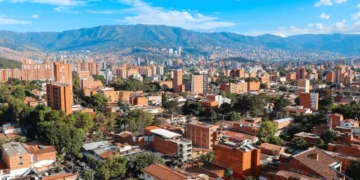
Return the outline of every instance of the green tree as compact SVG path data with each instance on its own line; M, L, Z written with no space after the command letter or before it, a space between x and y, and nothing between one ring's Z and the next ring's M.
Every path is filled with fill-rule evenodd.
M127 161L125 157L121 156L115 156L117 157L107 159L105 162L100 161L97 166L96 169L97 174L103 179L105 180L118 178L124 176L126 172L126 165Z
M345 174L354 180L360 180L359 171L360 173L360 161L358 160L356 161L352 161L349 167L345 170Z
M294 124L290 124L286 133L292 138L295 134L302 132L304 132L305 128L302 124L298 123L292 123Z
M81 148L82 147L82 143L85 138L85 135L81 129L77 129L74 127L65 123L66 122L56 121L49 121L45 122L40 122L39 125L39 132L38 139L48 144L54 145L54 146L58 152L58 153L65 152L73 156L78 156Z
M261 83L260 85L260 89L267 89L268 88L268 84L266 83Z
M300 137L295 137L291 142L290 146L295 149L303 149L303 150L307 149L308 145L307 147L307 143L304 138Z
M73 125L77 128L81 129L86 133L90 131L90 130L94 125L94 121L91 115L87 113L77 112L74 113L70 115L66 118L67 123Z
M130 157L129 161L128 170L129 172L133 172L135 175L135 177L137 177L141 174L141 170L148 166L152 164L163 164L164 162L164 160L153 152L141 152L143 153L138 153L133 156Z
M323 132L320 137L324 142L325 144L332 143L337 139L337 135L335 131L331 130L327 130Z
M26 96L25 91L25 89L21 87L19 87L15 89L12 93L12 95L16 98L23 100L24 100Z
M237 112L233 111L231 113L231 118L229 118L233 121L240 120L241 117Z
M102 75L93 75L93 77L95 81L100 80L102 83L103 84L107 83L106 82L105 77Z
M90 97L90 101L89 102L90 106L94 108L99 111L104 112L106 111L107 102L107 98L102 94L98 93L94 95L95 96Z
M274 136L270 138L269 142L273 144L279 145L280 146L284 146L286 144L284 140L277 136Z
M214 152L212 151L209 152L200 156L199 159L203 161L213 162L214 158Z
M121 99L118 104L120 108L123 112L129 112L130 111L130 107L129 103L123 102Z
M137 110L130 111L127 116L125 116L119 120L121 120L121 123L119 124L123 124L127 125L127 130L131 131L132 132L138 132L142 133L145 127L146 127L152 124L153 120L153 115L148 112L141 109L135 109Z
M274 137L276 132L278 131L277 126L276 124L270 121L266 121L264 122L263 122L259 130L259 135L258 133L259 138L261 141L262 142L270 142L271 138L273 138Z
M94 178L94 173L96 173L92 170L85 170L84 172L83 170L82 177L83 179L86 180L93 180Z
M221 114L226 114L230 113L232 108L231 106L232 105L228 103L224 103L220 106L219 111Z

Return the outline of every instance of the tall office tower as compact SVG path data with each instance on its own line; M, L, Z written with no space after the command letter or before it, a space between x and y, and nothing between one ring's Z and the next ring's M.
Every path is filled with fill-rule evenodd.
M59 62L55 62L54 65L54 72L55 82L58 83L72 85L72 66L71 64L67 64Z
M47 93L47 104L53 109L57 110L61 110L65 112L68 115L72 113L73 97L73 95L72 86L68 84L54 83L50 82L52 83L46 85Z
M303 92L308 93L310 90L310 81L306 79L301 79L297 81L297 90L298 94L303 93Z
M306 75L306 69L304 68L296 68L296 78L297 80L301 79L305 79Z
M175 93L179 93L183 92L184 87L183 82L183 73L181 69L179 70L174 70L173 73L174 76L173 81L173 89Z
M203 83L204 79L203 81L203 75L194 75L193 73L192 77L191 92L199 93L203 93L203 85L204 81Z

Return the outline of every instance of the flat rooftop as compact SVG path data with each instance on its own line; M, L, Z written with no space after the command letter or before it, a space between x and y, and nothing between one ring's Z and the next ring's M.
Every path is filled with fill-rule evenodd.
M3 144L2 147L5 152L8 156L15 156L21 154L29 154L29 152L27 150L21 143L17 142L8 142L10 143Z
M181 135L170 131L169 130L161 129L155 129L151 130L151 133L159 135L167 139L173 138L176 137L181 137Z

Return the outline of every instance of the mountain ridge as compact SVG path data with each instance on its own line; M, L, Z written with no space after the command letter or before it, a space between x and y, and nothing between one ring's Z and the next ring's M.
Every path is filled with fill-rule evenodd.
M232 48L246 48L250 46L257 46L269 49L281 49L290 51L309 52L325 52L325 51L349 55L360 54L360 35L350 34L310 34L296 35L285 37L269 34L257 36L249 36L238 34L231 32L198 32L170 26L160 25L105 25L88 28L75 29L59 32L17 32L0 30L0 46L18 50L22 50L29 46L48 52L76 50L111 51L126 47L153 47L157 46L162 47L175 47L180 46L192 48L202 46L216 46Z

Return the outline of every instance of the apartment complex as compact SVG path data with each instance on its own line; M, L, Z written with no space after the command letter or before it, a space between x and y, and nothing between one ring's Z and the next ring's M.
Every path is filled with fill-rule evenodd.
M260 151L262 151L249 143L249 142L245 141L238 143L228 141L226 142L221 142L214 146L214 163L229 169L233 172L234 177L244 178L244 176L252 176L258 179L260 171Z
M191 86L191 92L197 93L200 94L198 93L203 93L204 89L203 91L203 84L204 82L203 75L194 75L193 73L192 77Z
M307 93L310 91L310 81L306 79L301 79L297 81L297 93L299 94L304 92Z
M309 108L313 111L319 110L318 109L319 94L317 93L303 93L305 92L301 93L299 98L300 100L300 106L303 106L305 108Z
M43 63L26 64L22 64L22 75L21 79L24 80L53 80L54 78L54 74L53 63L47 61Z
M204 148L211 149L217 144L219 140L220 134L219 126L197 122L193 122L188 124L187 123L185 137L191 140L193 144L193 145Z
M173 71L174 78L173 79L173 91L176 93L180 93L185 91L185 86L183 84L183 74L182 70L177 70Z
M64 111L67 115L72 113L73 97L72 85L65 84L55 83L52 82L46 85L47 99L47 105L51 107L53 109L60 110Z
M227 92L238 94L244 93L248 92L248 82L242 81L240 82L236 83L232 83L222 84L221 83L220 90Z
M76 63L76 70L78 73L79 74L80 72L85 71L89 72L89 75L99 75L100 71L100 67L99 63L98 63L94 61L88 61L82 62L81 60L77 60Z
M54 147L50 146L45 146L37 142L33 142L26 144L21 143L17 142L9 142L1 146L2 156L1 164L0 179L10 179L19 178L23 177L27 175L32 171L37 173L46 170L50 168L55 164L56 158L56 151Z
M145 133L147 134L147 137L145 137L145 145L148 145L158 152L165 155L175 155L179 157L182 161L186 161L192 158L192 141L188 139L182 138L182 136L181 135L168 130L163 129L155 126L150 126L145 129Z
M19 69L0 69L0 83L4 83L8 81L9 78L15 78L20 79L22 74L21 75L21 70Z
M72 83L72 66L71 64L67 64L62 62L55 62L54 65L54 72L55 82L59 83L63 83L71 85Z

